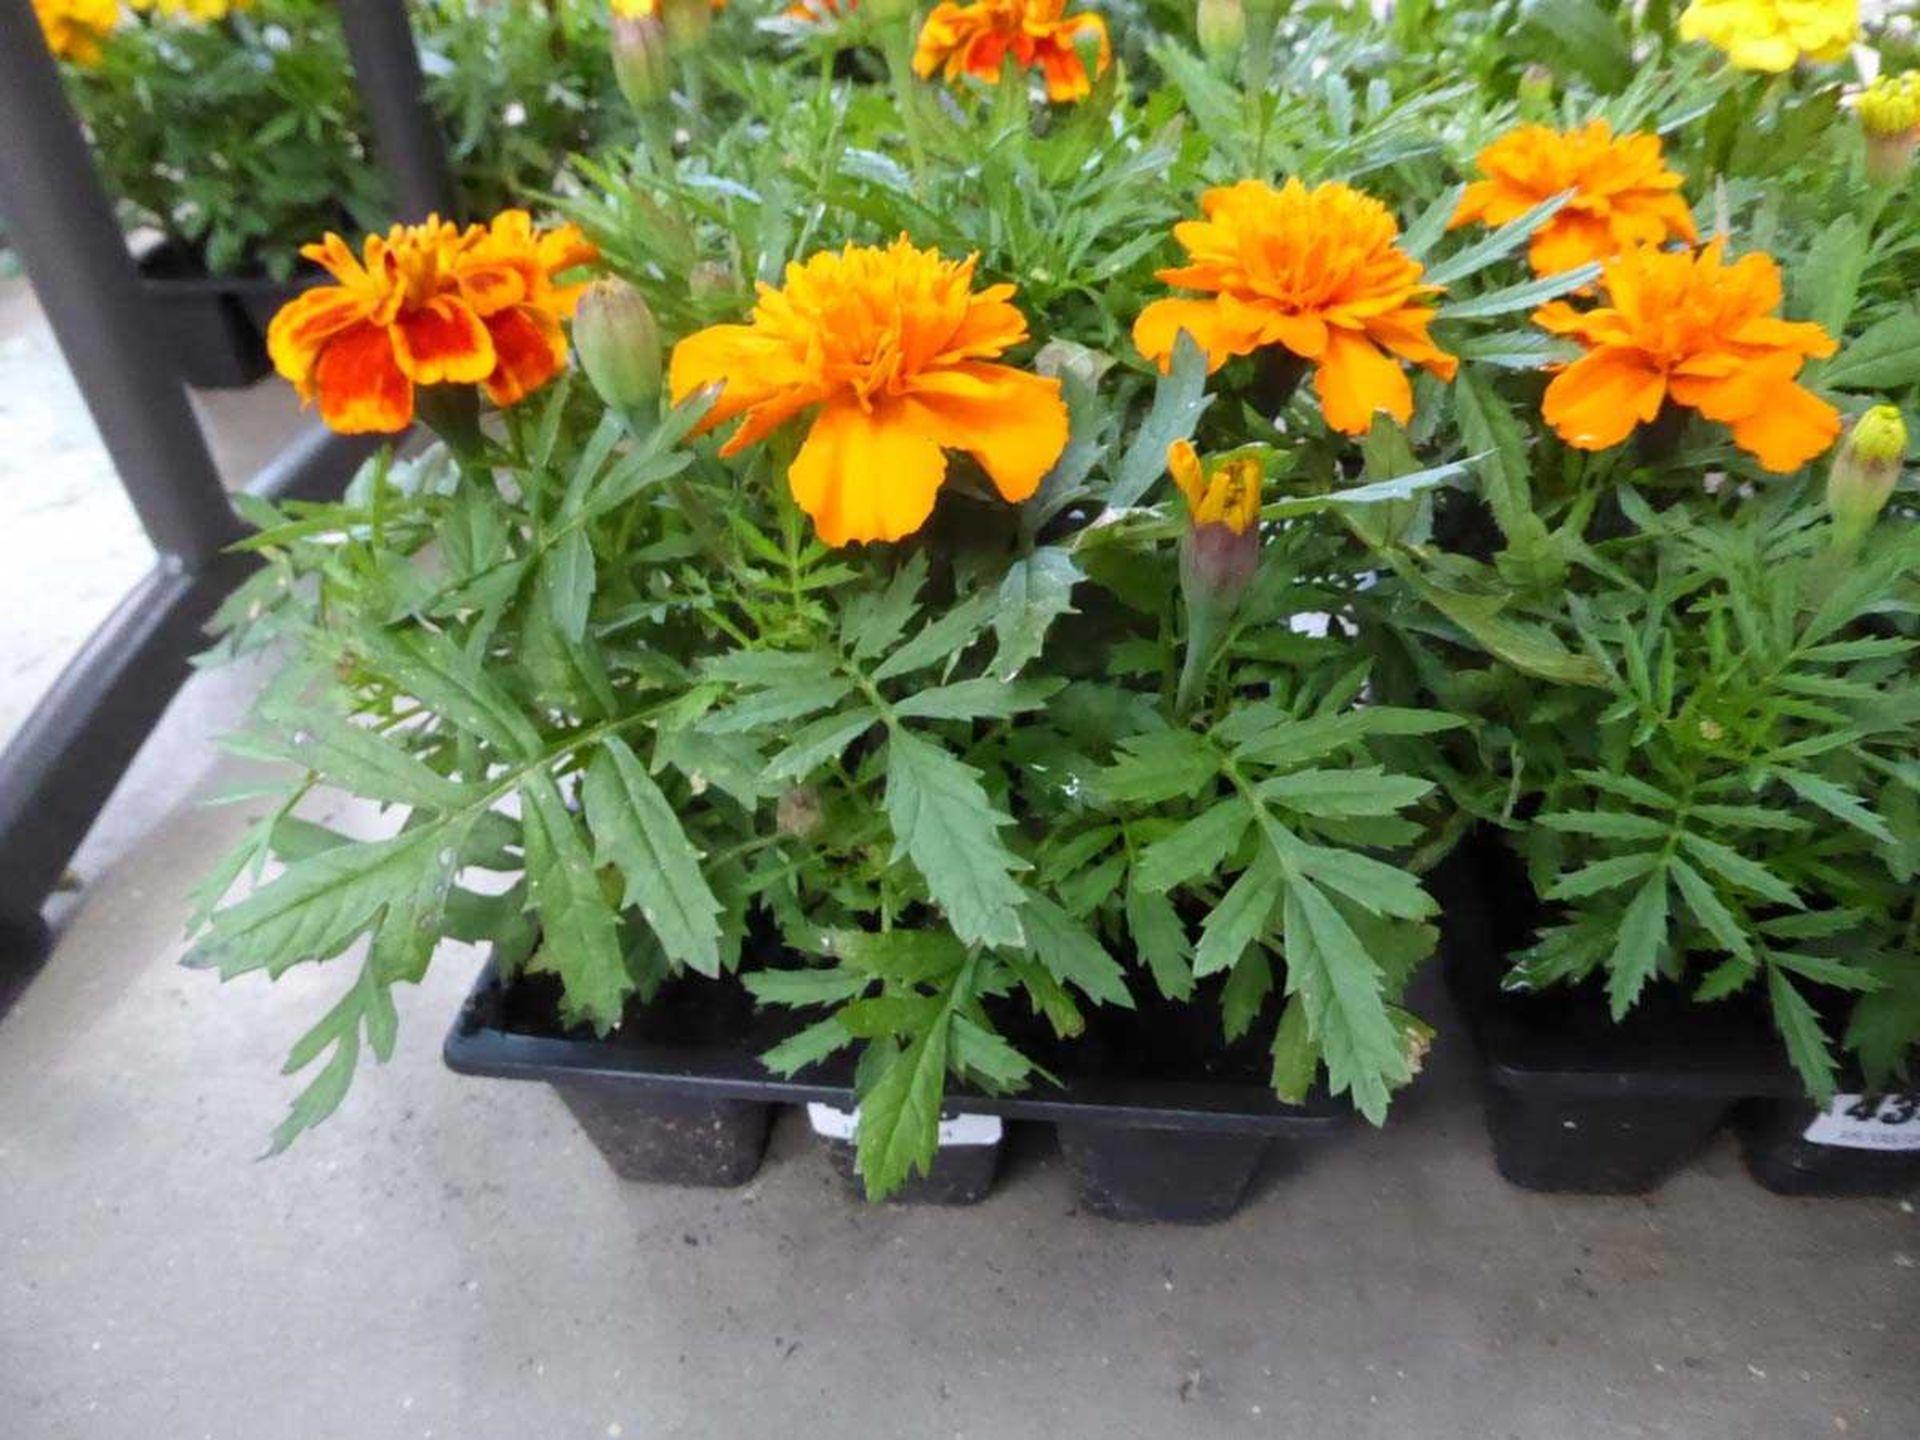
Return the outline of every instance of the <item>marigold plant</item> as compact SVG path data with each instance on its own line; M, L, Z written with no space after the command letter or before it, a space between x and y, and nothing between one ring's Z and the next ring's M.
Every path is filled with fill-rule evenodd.
M1625 440L1637 425L1653 421L1669 401L1731 426L1734 441L1774 472L1792 471L1826 450L1839 432L1839 411L1794 380L1807 359L1833 355L1836 343L1818 324L1778 319L1782 291L1778 264L1757 251L1727 265L1718 239L1696 253L1640 249L1604 266L1601 281L1606 303L1581 312L1562 300L1550 303L1535 316L1542 328L1576 339L1588 352L1556 375L1545 395L1542 414L1568 444L1587 450L1604 450Z
M918 530L930 514L946 470L945 449L965 450L977 460L1003 498L1014 503L1029 497L1067 442L1067 416L1058 381L994 362L1027 337L1026 320L1011 303L1012 284L973 290L974 260L949 261L902 238L886 249L850 246L789 266L782 288L763 286L748 325L713 326L680 342L673 354L669 381L676 402L710 385L719 391L703 429L746 416L721 453L735 454L804 412L815 411L787 476L794 496L828 544L897 539Z
M1423 267L1395 245L1399 227L1381 202L1337 182L1309 188L1292 178L1280 190L1253 179L1207 191L1200 202L1206 219L1178 223L1173 234L1189 254L1189 263L1157 272L1161 281L1210 294L1208 299L1166 298L1149 303L1134 323L1133 338L1141 353L1167 369L1178 333L1187 332L1207 355L1210 372L1236 356L1275 346L1315 366L1315 388L1329 427L1350 434L1364 433L1378 411L1404 423L1412 416L1412 392L1399 360L1417 363L1444 380L1454 376L1456 360L1436 347L1427 332L1435 311L1423 302L1439 288L1421 283Z
M362 259L336 234L302 251L339 282L307 290L283 307L269 327L268 347L276 368L308 403L317 397L325 423L343 433L396 433L414 422L416 385L482 385L495 405L509 406L551 379L564 367L568 350L560 321L571 313L581 287L557 283L558 275L594 260L596 252L571 225L539 233L525 211L508 211L485 226L459 227L436 218L365 239Z
M1104 19L1093 11L1066 15L1066 0L944 0L930 12L921 30L913 59L914 72L926 79L938 74L951 81L965 75L989 84L996 83L1008 58L1022 71L1040 70L1049 100L1059 103L1085 98L1092 88L1082 46L1095 52L1095 77L1111 64L1111 48Z
M1473 223L1506 225L1562 192L1573 191L1571 198L1533 232L1528 249L1532 270L1542 276L1609 259L1637 245L1696 240L1693 216L1681 192L1682 177L1665 167L1659 136L1641 133L1615 135L1607 120L1596 120L1566 133L1541 125L1521 126L1481 150L1475 160L1484 177L1468 186L1449 224L1451 228Z

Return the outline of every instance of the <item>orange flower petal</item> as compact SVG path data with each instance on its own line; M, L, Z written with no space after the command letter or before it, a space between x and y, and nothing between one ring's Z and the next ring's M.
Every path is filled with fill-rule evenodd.
M1623 442L1638 424L1651 421L1658 413L1667 391L1664 377L1635 352L1607 347L1588 354L1561 371L1548 386L1543 400L1542 415L1568 445L1585 450L1603 450Z
M1337 329L1330 332L1327 346L1315 372L1315 386L1329 427L1354 436L1368 431L1375 413L1383 410L1403 425L1412 415L1411 387L1399 365L1362 334Z
M484 317L527 300L529 288L521 271L510 264L499 262L470 264L461 267L458 281L461 297L479 315Z
M338 433L397 433L411 426L414 410L413 384L397 366L387 330L368 324L339 334L325 346L313 371L313 384L318 394L320 412L327 425Z
M312 370L326 344L345 331L366 321L371 307L366 295L340 286L318 286L302 292L282 306L268 326L267 350L277 372L295 386L303 400L311 398Z
M393 356L400 369L417 384L473 384L486 379L496 366L495 348L486 325L465 303L451 296L436 296L417 309L401 313L391 328Z
M1840 412L1805 388L1791 381L1776 384L1752 413L1731 426L1735 443L1755 456L1763 467L1775 473L1790 473L1827 450L1841 431Z
M1170 443L1167 456L1168 469L1191 512L1197 512L1204 501L1206 493L1206 483L1200 459L1190 441L1183 439Z
M1169 370L1177 334L1184 329L1207 355L1209 373L1216 371L1232 357L1251 353L1258 345L1259 330L1244 323L1234 325L1217 301L1171 297L1150 302L1137 317L1133 329L1133 342L1144 357L1156 361L1163 373Z
M500 407L511 405L545 384L566 367L567 350L565 337L558 320L541 308L520 305L487 318L485 322L498 363L484 381L489 400Z
M896 540L917 531L931 513L947 465L940 447L896 408L867 411L850 399L833 402L821 411L790 467L789 484L795 500L814 521L821 539L834 547L856 541Z
M926 432L943 447L964 449L978 461L1005 500L1016 503L1029 497L1058 459L1068 440L1069 420L1059 381L996 364L975 363L919 376L907 401Z

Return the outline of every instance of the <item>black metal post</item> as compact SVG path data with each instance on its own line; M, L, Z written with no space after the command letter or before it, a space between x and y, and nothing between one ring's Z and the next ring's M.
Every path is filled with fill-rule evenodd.
M403 0L338 0L338 9L359 87L370 118L375 156L387 176L397 218L418 222L433 213L449 219L461 219L439 128L426 98L419 58Z
M56 67L44 44L31 0L0 0L0 196L8 231L137 514L157 550L191 572L206 566L241 531L162 334L143 296L125 239L97 179L86 141L63 92Z
M43 952L48 936L40 910L101 809L188 672L188 657L201 646L203 622L255 562L224 548L242 533L169 352L139 286L127 246L95 174L87 145L44 45L31 0L0 0L0 196L8 231L137 514L159 554L156 565L77 654L0 755L0 1012ZM258 493L313 496L336 487L374 445L330 435L316 425L253 481Z

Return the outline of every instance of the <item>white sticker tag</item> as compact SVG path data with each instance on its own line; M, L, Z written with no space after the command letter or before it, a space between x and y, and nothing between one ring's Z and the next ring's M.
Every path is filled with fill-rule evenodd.
M1811 1143L1845 1148L1886 1151L1920 1150L1920 1093L1877 1095L1840 1094L1806 1129L1803 1137Z
M1003 1132L1002 1120L998 1116L963 1114L940 1120L938 1128L938 1144L942 1147L989 1145L1000 1142ZM842 1141L853 1141L858 1110L846 1110L813 1101L806 1106L809 1122L814 1132L824 1138Z

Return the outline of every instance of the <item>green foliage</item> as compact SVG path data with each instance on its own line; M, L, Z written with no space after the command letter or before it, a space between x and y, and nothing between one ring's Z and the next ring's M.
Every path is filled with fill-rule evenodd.
M1529 323L1537 306L1592 285L1593 267L1534 276L1527 242L1570 202L1554 195L1501 227L1448 229L1477 152L1518 116L1659 132L1701 227L1780 258L1789 319L1818 318L1841 344L1802 378L1844 409L1915 396L1920 330L1910 291L1920 220L1860 182L1858 142L1817 70L1754 86L1674 37L1671 8L1545 1L1294 9L1225 62L1196 58L1187 12L1165 3L1115 41L1122 60L1077 107L1045 107L1012 75L997 86L894 82L867 16L815 28L726 13L723 40L675 60L676 94L636 129L605 97L600 15L519 7L487 28L439 0L421 9L430 76L466 185L500 199L553 188L674 339L745 316L758 285L820 250L910 238L975 263L975 286L1011 284L1031 338L1000 359L1061 378L1070 439L1031 499L1011 506L957 449L929 523L905 540L834 549L816 538L786 479L807 411L734 456L697 431L710 401L617 416L566 380L492 420L479 452L371 465L335 505L245 503L262 569L220 614L220 656L286 646L296 658L240 744L297 772L195 898L200 960L228 976L356 955L359 978L294 1051L294 1069L325 1060L274 1140L281 1147L340 1103L360 1056L392 1048L395 985L418 979L440 940L474 941L560 978L566 1019L614 1027L667 986L744 985L760 1004L800 1011L764 1063L786 1074L856 1051L859 1172L877 1197L930 1164L949 1085L994 1093L1049 1082L1031 1037L1068 1047L1105 1007L1186 1004L1268 1047L1275 1093L1296 1101L1320 1083L1378 1123L1432 1036L1402 1000L1438 935L1424 872L1476 824L1497 828L1525 862L1541 920L1516 982L1591 985L1620 1017L1658 986L1764 1003L1811 1093L1904 1074L1920 1024L1912 879L1920 869L1913 502L1902 489L1863 547L1836 549L1813 474L1771 475L1714 423L1675 412L1639 441L1596 454L1567 446L1540 417L1544 373L1578 351ZM1248 177L1347 181L1382 198L1436 286L1434 339L1463 362L1452 382L1417 376L1411 418L1353 438L1328 429L1316 392L1268 354L1210 366L1189 338L1159 375L1130 341L1204 189ZM1265 481L1250 582L1202 647L1184 595L1190 519L1164 474L1173 441L1252 461ZM385 807L378 839L346 839L298 813L325 786Z

